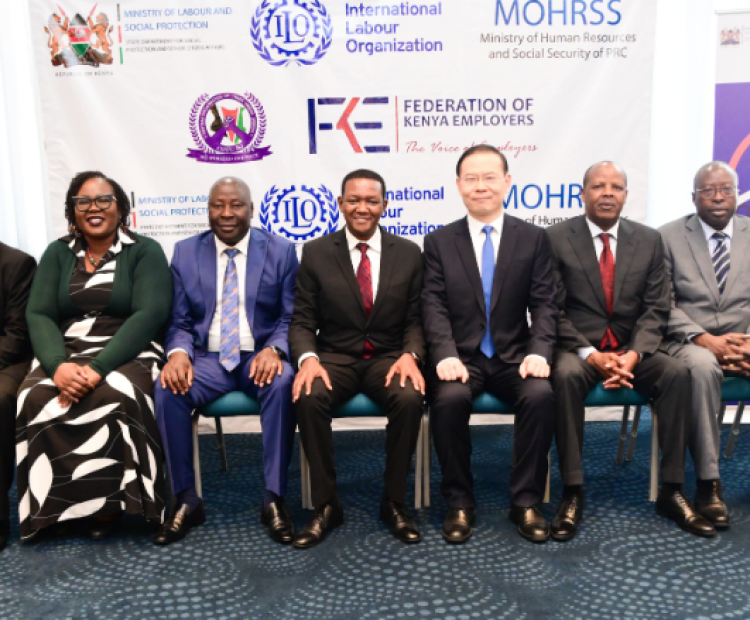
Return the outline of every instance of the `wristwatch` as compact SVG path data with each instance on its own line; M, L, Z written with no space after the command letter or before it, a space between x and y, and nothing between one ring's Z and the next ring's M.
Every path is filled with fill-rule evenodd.
M273 346L269 346L269 348L273 350L279 357L280 359L285 360L286 356L284 352L279 347Z

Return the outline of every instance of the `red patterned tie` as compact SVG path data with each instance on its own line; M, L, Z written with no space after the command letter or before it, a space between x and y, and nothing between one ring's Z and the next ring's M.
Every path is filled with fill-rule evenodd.
M610 233L601 233L599 236L603 244L603 249L601 254L599 263L606 305L608 313L611 317L613 309L614 286L615 274L615 264L609 241ZM619 347L619 343L617 339L609 326L606 330L599 346L601 350L610 350L614 351Z
M357 270L357 280L362 296L363 303L368 319L373 309L373 294L371 270L371 266L369 258L367 255L368 244L364 243L358 243L356 247L361 253L361 258L359 266ZM374 352L374 348L370 342L366 338L365 342L363 357L368 360Z

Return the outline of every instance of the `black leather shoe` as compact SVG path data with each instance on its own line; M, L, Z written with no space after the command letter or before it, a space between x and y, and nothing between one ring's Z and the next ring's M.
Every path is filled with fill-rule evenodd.
M270 502L266 508L261 507L260 519L261 523L267 527L271 538L277 542L284 544L289 544L293 542L294 536L294 527L288 510L284 502L281 500Z
M114 533L119 528L121 517L121 515L117 515L115 518L103 520L94 520L89 531L89 538L94 541L99 541L104 540Z
M316 509L312 518L302 529L297 535L294 540L294 547L302 549L309 548L318 544L324 540L330 532L344 524L344 516L343 509L338 499L334 499L320 508Z
M10 531L10 524L8 520L0 520L0 551L2 551L7 545L9 541Z
M692 534L704 537L715 537L716 531L709 521L695 511L681 490L669 491L662 489L659 494L656 503L656 511L658 515L672 520L678 524L682 529Z
M577 533L583 510L584 504L584 494L582 488L580 491L565 493L554 518L551 524L550 531L552 538L559 541L566 541L572 539Z
M163 524L153 539L154 544L159 545L167 545L180 540L184 538L190 529L202 525L206 520L203 501L191 512L186 504L179 505L170 519Z
M389 528L392 534L400 541L406 543L415 543L421 541L421 536L417 526L413 519L403 505L392 501L382 501L380 509L380 518Z
M723 500L723 490L721 480L710 480L706 481L699 481L695 499L695 510L713 525L716 530L723 530L729 528L729 517L727 508Z
M442 526L441 534L446 541L450 543L463 543L471 537L473 531L471 526L475 520L475 509L473 508L453 508L449 509Z
M515 505L511 505L509 517L512 522L518 525L518 531L521 536L527 540L537 543L542 543L547 541L550 535L550 528L545 518L540 511L538 505L527 507L523 507Z

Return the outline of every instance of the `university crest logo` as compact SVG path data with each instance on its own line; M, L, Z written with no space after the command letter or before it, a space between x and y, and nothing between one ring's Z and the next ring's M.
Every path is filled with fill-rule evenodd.
M101 64L113 64L112 46L113 42L111 35L113 28L106 13L98 12L93 20L98 4L95 4L85 21L78 13L71 20L59 5L60 14L52 13L44 29L48 36L47 44L51 55L51 65L56 66L64 65L66 68L84 65L97 67Z
M260 160L272 154L269 146L260 146L265 134L266 126L266 117L260 101L251 93L247 92L242 95L231 93L223 93L212 96L203 93L195 102L190 113L190 129L194 142L199 149L188 149L187 157L206 163L237 163Z
M267 231L299 243L311 240L336 231L339 223L340 213L332 192L323 185L316 189L302 185L298 189L293 185L286 189L278 189L274 186L266 193L259 209L259 218L261 226Z
M257 9L251 22L251 34L253 45L262 59L274 66L283 66L295 62L301 65L313 65L325 55L332 43L332 28L331 19L324 5L318 0L282 0L278 2L270 0L264 0Z

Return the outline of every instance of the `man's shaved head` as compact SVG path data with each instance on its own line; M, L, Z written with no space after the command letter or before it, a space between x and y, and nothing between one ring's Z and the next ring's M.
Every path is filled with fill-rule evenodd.
M243 180L236 177L228 176L227 177L223 177L214 182L209 191L209 201L217 187L227 184L232 184L236 186L238 190L243 196L248 204L251 202L251 193L249 187Z
M704 177L707 174L717 169L722 169L731 175L735 186L739 186L738 176L735 170L725 162L719 161L712 161L700 167L696 173L694 180L694 189L699 189L703 183Z
M627 176L623 168L614 162L605 160L596 163L592 165L585 171L583 179L583 185L585 189L587 183L592 172L599 167L605 165L609 165L613 167L621 174L626 188L627 188Z

